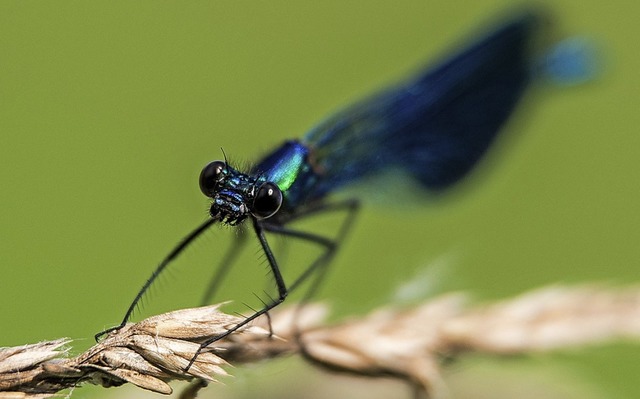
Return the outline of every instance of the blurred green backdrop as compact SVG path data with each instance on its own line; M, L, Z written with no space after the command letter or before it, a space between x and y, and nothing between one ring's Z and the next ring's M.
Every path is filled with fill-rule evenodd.
M83 340L78 347L91 345L93 333L118 322L135 292L171 246L206 216L207 203L198 190L197 177L204 163L221 157L220 146L233 160L250 161L286 138L297 137L330 112L415 70L515 3L495 0L471 2L429 1L375 2L310 1L231 2L197 1L85 2L0 1L0 347L65 336ZM632 284L639 280L640 238L639 134L640 54L637 50L639 3L562 0L549 4L561 34L587 34L603 45L607 68L601 80L575 89L545 90L517 134L498 144L477 184L461 196L435 206L388 211L385 205L367 205L336 262L324 294L344 313L363 311L388 299L399 284L426 269L431 292L462 289L482 298L501 298L549 283L595 281ZM613 398L639 398L640 348L623 344L544 359L543 364L562 364L574 369ZM187 293L167 278L153 294L143 314L196 304L199 293ZM248 264L257 258L255 247L249 249L246 278L263 278L264 266ZM209 278L187 268L188 259L180 270L194 283ZM217 233L201 246L215 248L225 234ZM229 282L230 292L243 289L238 279ZM79 390L73 396L86 397L99 391Z

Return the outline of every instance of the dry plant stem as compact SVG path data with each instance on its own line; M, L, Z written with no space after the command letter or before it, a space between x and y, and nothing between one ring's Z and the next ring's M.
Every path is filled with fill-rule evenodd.
M315 304L280 309L271 316L274 335L271 335L264 318L233 333L199 355L191 368L184 370L201 342L218 335L237 324L242 318L222 313L217 305L171 312L152 317L109 334L104 340L77 357L68 358L68 340L64 339L17 347L0 349L0 398L43 398L85 382L110 387L128 382L145 389L164 394L172 393L168 381L199 379L182 393L181 398L193 398L200 389L217 376L226 375L225 366L265 359L298 352L317 365L362 376L400 378L416 385L429 397L446 397L446 387L441 377L442 359L458 356L470 351L493 355L526 354L594 344L621 338L637 340L640 336L640 288L610 289L595 286L558 287L540 289L513 299L482 306L468 307L462 294L449 294L409 309L380 309L363 318L352 319L330 326L325 325L326 306Z

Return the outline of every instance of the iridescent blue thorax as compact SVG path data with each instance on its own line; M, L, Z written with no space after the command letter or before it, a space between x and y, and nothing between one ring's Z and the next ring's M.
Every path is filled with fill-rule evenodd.
M251 173L275 184L279 187L283 194L284 200L282 207L281 212L291 212L295 208L301 205L308 200L309 189L315 184L318 179L318 175L314 169L310 159L310 150L308 147L296 140L290 140L265 157L253 168Z

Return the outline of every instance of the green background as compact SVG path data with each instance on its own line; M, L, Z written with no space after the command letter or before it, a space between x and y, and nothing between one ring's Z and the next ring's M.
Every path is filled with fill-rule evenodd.
M200 169L208 160L221 158L221 146L232 160L251 161L286 138L298 137L330 112L412 72L515 3L485 0L472 2L430 1L374 2L311 1L227 2L204 1L46 2L0 1L0 347L66 336L79 339L78 348L90 346L94 332L117 323L135 292L169 248L206 216L207 202L196 185ZM614 284L638 282L640 253L640 172L637 167L640 150L640 54L637 50L639 2L555 1L550 8L562 34L587 34L601 44L604 74L597 82L565 90L544 89L516 133L497 144L472 189L433 206L392 206L395 200L367 205L336 262L323 296L332 300L341 314L361 312L389 300L397 286L414 276L427 275L423 296L450 290L466 290L483 299L507 297L545 284L602 281ZM637 346L618 344L592 350L533 359L543 365L560 365L572 370L611 398L639 398L640 351ZM207 268L189 269L189 256L180 269L162 282L138 316L198 303L199 291ZM262 279L265 272L254 245L247 250L245 279ZM220 229L198 246L204 251L214 248L210 259L220 255L219 245L231 235ZM229 292L242 291L243 279L230 279ZM82 389L73 394L85 398L98 392ZM173 285L173 278L187 283Z

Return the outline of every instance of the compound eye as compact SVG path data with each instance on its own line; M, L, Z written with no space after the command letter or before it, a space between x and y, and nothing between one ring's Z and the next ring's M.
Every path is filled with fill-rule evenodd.
M283 196L281 191L275 183L267 182L260 186L253 201L253 214L260 218L268 218L274 215L278 211L282 204L283 200Z
M227 166L224 161L212 161L204 167L200 174L199 181L200 188L203 194L209 197L213 197L217 183L219 183L224 177L226 173Z

